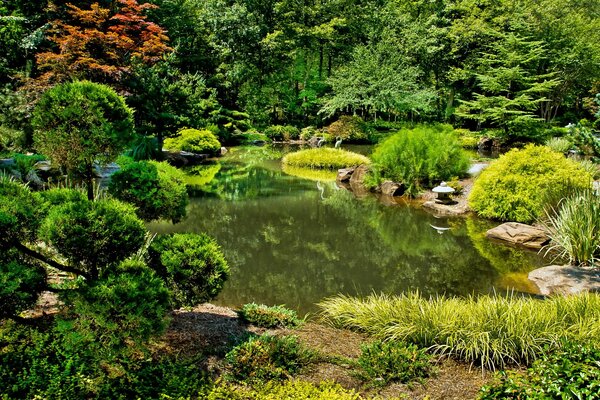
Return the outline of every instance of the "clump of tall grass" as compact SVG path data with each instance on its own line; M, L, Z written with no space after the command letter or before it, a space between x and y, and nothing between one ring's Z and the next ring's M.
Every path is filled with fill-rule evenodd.
M577 191L559 202L557 207L552 207L546 210L546 219L542 221L548 231L551 242L546 248L546 253L553 252L557 254L559 258L567 258L572 265L594 265L600 258L600 196L592 189L586 189Z
M356 153L339 149L329 148L314 148L290 153L283 157L282 162L284 166L301 167L319 169L337 169L365 164L369 164L370 160L366 156Z
M362 300L341 295L324 300L319 305L322 310L322 316L334 326L361 331L381 339L403 341L416 344L438 354L450 356L491 369L502 368L509 364L528 365L544 353L544 349L559 348L564 339L584 343L598 343L600 330L600 295L588 293L567 297L555 297L544 300L511 296L486 296L463 298L449 298L443 297L423 298L417 292L400 296L372 295Z
M545 145L554 151L562 154L566 153L573 148L573 143L569 139L561 137L554 137L546 141Z

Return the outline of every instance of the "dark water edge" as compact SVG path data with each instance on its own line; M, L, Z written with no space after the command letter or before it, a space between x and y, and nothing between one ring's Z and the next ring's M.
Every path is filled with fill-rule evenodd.
M397 294L417 290L425 295L465 295L507 291L530 292L536 290L526 278L527 272L545 264L543 259L534 252L503 246L489 242L484 235L493 223L475 218L438 218L420 209L406 205L382 205L373 195L359 200L334 182L304 179L282 173L279 160L285 149L266 147L234 150L226 157L213 164L189 170L192 196L186 219L175 225L165 222L152 223L149 230L160 234L175 232L206 232L217 239L231 267L231 277L214 303L234 307L250 302L269 304L284 304L303 313L317 311L315 303L338 293L363 296L373 293ZM363 153L368 153L368 147L358 148Z

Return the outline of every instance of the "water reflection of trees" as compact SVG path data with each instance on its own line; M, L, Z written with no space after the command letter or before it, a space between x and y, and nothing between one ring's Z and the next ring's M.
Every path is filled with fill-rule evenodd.
M176 225L155 222L150 228L158 232L206 232L216 237L231 265L232 275L220 297L222 304L237 305L253 301L271 304L285 304L305 311L313 309L313 304L327 296L339 293L365 295L374 292L398 293L417 289L426 294L468 294L489 291L498 285L499 279L512 271L526 269L531 260L517 251L498 250L481 236L483 227L468 219L437 219L421 210L405 206L385 207L370 196L359 201L348 192L335 186L335 182L320 182L318 190L314 182L283 174L267 150L249 155L235 154L217 167L208 165L195 171L201 184L191 191L193 195L186 220ZM451 228L441 234L431 225ZM212 174L215 179L206 179Z

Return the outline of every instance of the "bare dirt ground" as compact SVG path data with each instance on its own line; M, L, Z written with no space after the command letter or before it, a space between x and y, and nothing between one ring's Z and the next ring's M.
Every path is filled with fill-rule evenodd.
M366 398L377 396L382 399L404 398L411 399L474 399L482 386L490 381L492 374L474 367L448 359L438 359L436 375L421 383L405 384L391 384L379 389L369 388L353 374L352 362L360 356L360 346L371 339L361 334L333 328L319 323L307 322L296 330L274 329L267 332L277 335L296 335L304 345L321 354L320 361L311 366L297 378L316 383L327 380L333 380L348 389L353 389L359 392ZM172 321L167 331L154 347L156 351L191 356L198 354L210 354L207 369L217 376L221 373L221 361L224 354L232 347L236 340L250 333L262 334L268 331L245 323L237 317L236 311L206 303L189 310L177 310L172 312Z

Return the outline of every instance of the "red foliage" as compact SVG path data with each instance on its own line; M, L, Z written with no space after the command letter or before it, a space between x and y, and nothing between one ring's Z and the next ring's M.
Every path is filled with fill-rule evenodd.
M135 60L148 64L156 63L163 54L171 49L166 43L168 39L165 30L155 23L146 20L146 11L157 7L148 3L140 4L135 0L117 0L118 6L116 11L101 7L97 2L91 4L90 9L83 9L69 3L67 12L72 21L55 20L48 39L56 44L55 49L37 54L38 67L44 72L37 80L38 85L51 85L71 79L85 79L105 83L119 83L130 69L131 63Z

